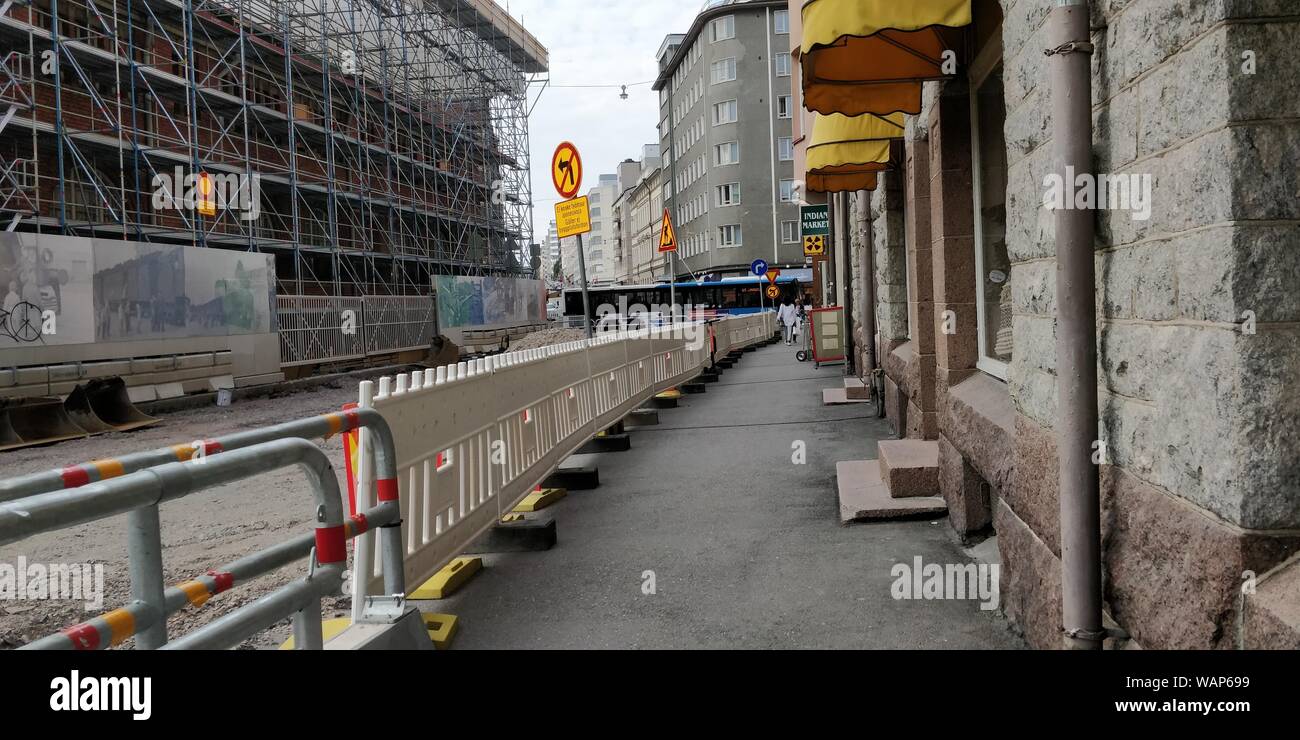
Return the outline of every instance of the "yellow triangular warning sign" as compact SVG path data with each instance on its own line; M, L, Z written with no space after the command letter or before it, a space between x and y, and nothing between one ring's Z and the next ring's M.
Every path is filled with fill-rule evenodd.
M677 250L677 243L669 209L665 208L664 210L661 233L658 249L660 253L675 251Z

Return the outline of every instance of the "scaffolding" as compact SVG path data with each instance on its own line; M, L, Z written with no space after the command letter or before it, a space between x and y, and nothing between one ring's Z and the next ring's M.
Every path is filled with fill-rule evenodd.
M274 253L278 294L305 296L428 296L434 274L527 276L532 229L527 117L529 85L547 70L546 49L490 0L0 0L0 50L0 93L0 229ZM251 211L224 197L219 209L176 207L187 174L236 182L244 194L259 196Z

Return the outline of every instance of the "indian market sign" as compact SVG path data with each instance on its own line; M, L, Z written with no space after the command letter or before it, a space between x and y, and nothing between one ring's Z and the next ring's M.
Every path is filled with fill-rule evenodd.
M830 232L829 227L829 205L823 204L821 205L801 206L801 235L805 237L810 236L828 236Z

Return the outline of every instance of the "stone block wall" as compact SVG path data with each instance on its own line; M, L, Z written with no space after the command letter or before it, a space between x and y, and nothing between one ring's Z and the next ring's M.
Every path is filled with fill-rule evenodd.
M1300 545L1300 201L1300 127L1297 123L1299 65L1284 40L1300 34L1300 7L1276 2L1173 2L1169 0L1110 0L1092 3L1095 172L1151 176L1150 219L1135 219L1130 211L1097 211L1097 274L1100 428L1110 463L1103 473L1106 598L1113 617L1145 647L1226 647L1234 644L1243 571L1266 571ZM1008 377L1015 406L1015 482L998 519L1005 560L1043 563L1044 548L1059 569L1054 328L1055 221L1042 204L1044 176L1052 169L1051 91L1047 83L1047 5L1031 0L1004 0L1003 48L1009 178L1007 228L1012 270L1015 357ZM1059 594L1014 594L1017 589L1059 589L1059 580L1011 578L1012 600L1034 645L1056 646L1029 610L1059 606ZM1253 51L1257 74L1243 72L1244 53Z

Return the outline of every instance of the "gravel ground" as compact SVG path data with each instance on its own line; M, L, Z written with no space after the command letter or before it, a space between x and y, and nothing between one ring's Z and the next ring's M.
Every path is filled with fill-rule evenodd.
M300 472L291 468L196 493L161 507L164 568L168 586L181 582L313 528L313 506L309 487ZM228 408L208 407L166 414L160 424L130 433L115 433L49 446L0 453L0 477L9 477L122 454L208 438L336 410L357 398L357 380L347 379L309 391L236 403ZM129 594L125 531L125 515L35 537L0 549L0 563L16 566L19 555L30 563L102 563L104 567L104 611L123 605ZM0 601L0 649L15 647L100 613L85 611L80 601ZM170 635L186 632L305 574L305 560L218 596L201 608L184 610L169 620ZM288 620L243 644L243 648L277 647L291 632ZM320 443L333 462L343 491L346 482L340 437ZM325 602L324 617L347 616L351 599L342 596Z
M554 328L528 334L518 341L511 344L510 350L514 351L530 349L536 349L548 346L585 339L585 332L581 329Z

